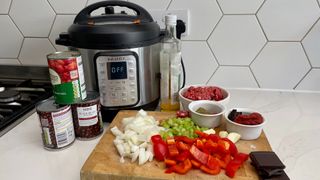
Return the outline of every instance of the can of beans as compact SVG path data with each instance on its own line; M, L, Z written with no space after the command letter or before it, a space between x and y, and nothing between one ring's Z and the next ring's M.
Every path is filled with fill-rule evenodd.
M38 114L42 131L42 136L44 148L49 150L62 149L67 147L71 145L75 141L75 137L73 121L72 117L71 106L69 105L60 106L56 104L53 98L48 99L43 101L39 103L36 107L37 114Z
M50 76L51 82L53 86L53 92L56 103L61 104L70 104L84 100L86 97L86 89L84 77L83 66L81 56L79 52L75 51L65 51L61 52L57 52L47 55Z
M81 140L88 140L93 139L97 137L102 134L103 130L103 125L100 112L100 100L99 93L90 91L87 92L87 97L83 102L79 102L72 105L71 104L74 123L76 137Z

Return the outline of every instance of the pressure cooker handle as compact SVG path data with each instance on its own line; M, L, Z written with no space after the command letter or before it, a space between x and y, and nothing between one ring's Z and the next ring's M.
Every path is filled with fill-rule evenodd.
M92 21L102 22L105 21L116 20L118 21L131 19L132 20L138 20L148 22L153 22L153 18L152 17L145 9L140 6L136 5L136 4L124 1L101 1L103 2L98 2L90 5L85 8L79 12L74 21L75 24L85 24L92 23ZM128 16L120 15L116 16L115 14L106 14L99 16L90 16L93 11L98 9L102 7L107 8L113 7L114 6L126 7L135 11L137 15L135 16Z

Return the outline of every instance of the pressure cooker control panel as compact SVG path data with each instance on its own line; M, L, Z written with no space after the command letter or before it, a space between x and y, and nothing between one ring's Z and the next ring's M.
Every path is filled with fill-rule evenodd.
M111 54L104 54L102 53L95 57L96 60L97 76L99 88L101 104L102 106L109 107L132 106L138 103L139 99L138 84L138 62L136 57L132 52L128 52L128 54L121 52L121 56L113 53Z

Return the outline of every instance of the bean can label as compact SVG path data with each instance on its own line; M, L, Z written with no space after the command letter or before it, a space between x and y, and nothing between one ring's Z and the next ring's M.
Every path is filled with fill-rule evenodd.
M66 51L64 52L59 52L48 55L48 63L51 82L53 86L53 90L54 96L56 103L61 104L71 104L82 100L86 98L86 90L84 78L83 66L81 57L79 53L70 51Z
M93 92L89 91L88 93L88 97L82 102L77 103L72 105L72 110L74 122L75 131L77 139L83 139L85 140L92 139L99 136L103 131L103 125L100 113L100 100L99 95L97 92Z
M60 108L56 105L54 105L54 99L50 99L45 101L41 104L37 106L37 111L40 121L42 132L42 136L44 147L48 149L60 149L65 147L73 143L75 139L74 127L73 122L71 108L69 105ZM58 108L51 108L55 106Z

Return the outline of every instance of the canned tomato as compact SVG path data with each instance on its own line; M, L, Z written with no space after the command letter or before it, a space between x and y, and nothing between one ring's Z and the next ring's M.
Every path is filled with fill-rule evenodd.
M39 103L36 108L37 114L38 114L42 131L42 135L43 143L45 148L50 150L57 149L61 149L66 147L70 145L75 141L75 137L73 121L72 117L71 106L69 105L60 106L56 104L53 98L50 98Z
M83 67L81 56L79 52L73 51L65 51L63 52L57 52L47 55L49 70L51 82L53 86L53 90L54 96L56 103L61 104L70 104L81 101L86 98L86 90L84 78Z
M76 137L81 140L81 139L86 140L92 139L99 136L103 131L103 125L100 113L100 100L99 93L95 92L89 92L91 91L87 92L87 97L83 102L79 102L75 104L71 105L74 123Z

